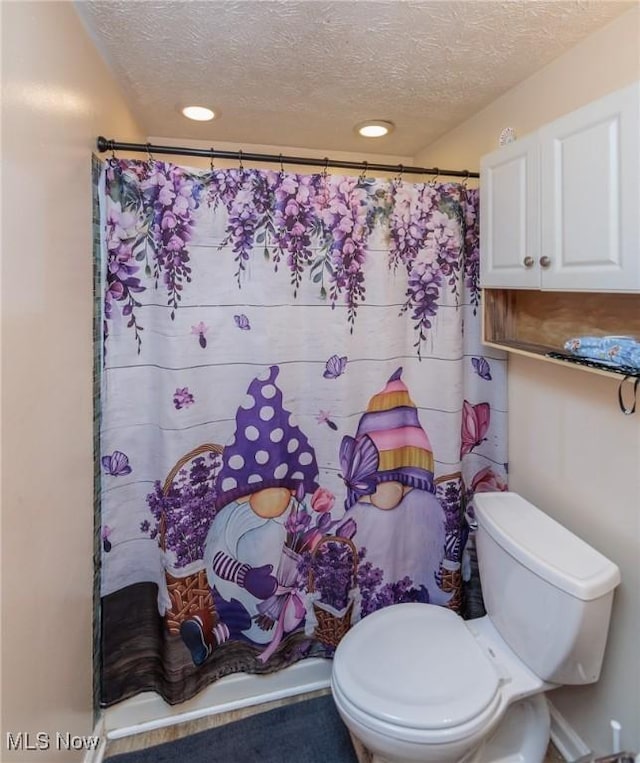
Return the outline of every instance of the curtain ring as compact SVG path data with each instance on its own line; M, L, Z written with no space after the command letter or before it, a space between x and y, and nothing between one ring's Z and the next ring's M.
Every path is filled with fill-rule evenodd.
M109 165L113 168L114 168L118 165L118 161L115 153L114 142L116 141L111 141L111 156L108 161Z
M211 152L210 159L210 172L214 172L214 155L215 151L214 147L209 148Z
M323 179L326 180L328 173L329 158L328 157L324 157L324 165L323 169L322 174Z
M239 169L242 173L244 170L244 165L243 167L242 157L243 153L241 149L239 149L238 152Z
M148 157L148 161L150 169L151 168L155 160L151 152L151 144L147 142L146 146Z
M403 164L399 164L398 167L398 174L397 174L395 179L395 183L398 184L402 182L402 173L403 175L404 168Z
M466 190L469 178L469 172L466 168L464 171L465 174L462 183L462 185L465 189Z
M285 174L283 163L283 157L282 153L279 154L280 170L280 177L283 178Z
M429 185L434 186L435 186L439 177L439 167L434 167L433 170L435 174L433 180L429 181Z
M635 413L636 407L638 387L640 383L640 376L636 376L633 385L633 404L629 407L626 406L623 400L622 389L625 381L635 378L627 374L621 381L618 390L618 398L620 409L624 415L631 415Z
M366 179L367 170L368 166L368 162L367 161L363 161L363 168L361 173L359 177L359 182L363 183Z

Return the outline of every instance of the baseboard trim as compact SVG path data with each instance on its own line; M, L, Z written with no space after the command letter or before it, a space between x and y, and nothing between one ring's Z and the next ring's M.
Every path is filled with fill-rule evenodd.
M306 693L328 688L330 684L331 661L319 658L310 658L299 662L285 669L263 676L240 673L225 677L205 689L192 699L175 706L170 706L157 694L148 692L104 710L104 728L107 739L117 739L199 719L205 717Z
M551 719L551 723L550 736L553 743L565 761L575 761L591 753L590 749L578 734L547 697Z
M104 720L102 714L100 714L93 730L93 737L100 739L98 746L94 749L87 750L83 759L83 763L100 763L104 760L107 743L107 738L105 733Z

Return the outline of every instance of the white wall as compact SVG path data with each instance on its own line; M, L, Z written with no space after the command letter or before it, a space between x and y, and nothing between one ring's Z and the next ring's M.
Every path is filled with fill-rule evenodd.
M92 382L92 299L91 152L97 134L112 133L132 141L142 138L111 78L79 21L71 2L2 2L2 354L2 722L1 761L49 761L78 760L80 754L55 751L24 753L6 751L6 732L69 732L75 735L89 735L93 727L92 692L92 537L93 533Z
M640 629L640 413L625 418L618 409L616 380L513 355L509 365L509 435L511 488L527 497L619 564L624 581L616 593L607 653L600 682L593 686L555 690L550 698L586 743L599 752L611 751L610 718L623 723L622 745L640 752L640 659L637 652ZM478 168L480 157L496 148L501 129L512 125L520 137L554 118L640 78L640 13L637 6L594 34L414 157L417 165Z

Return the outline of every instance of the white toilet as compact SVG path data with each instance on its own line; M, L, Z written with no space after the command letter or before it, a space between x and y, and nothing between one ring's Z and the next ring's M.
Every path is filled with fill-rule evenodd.
M425 604L399 604L379 610L357 623L340 642L334 657L331 687L336 706L347 727L374 755L375 763L415 761L437 763L542 763L549 740L549 713L543 692L561 685L593 683L599 676L607 635L614 589L621 580L617 566L516 493L482 493L475 496L478 559L487 616L466 622L446 608Z

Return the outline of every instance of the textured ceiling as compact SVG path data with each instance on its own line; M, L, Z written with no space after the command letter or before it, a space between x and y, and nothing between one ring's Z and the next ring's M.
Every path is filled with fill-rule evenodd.
M77 2L75 6L115 75L139 123L148 135L196 139L211 142L226 141L412 155L634 4L612 0L511 0L505 1L457 0L305 0L221 0L182 2L139 2L111 0ZM358 137L352 129L357 122L375 118L394 121L397 130L376 142ZM190 122L180 115L179 108L192 103L210 106L220 112L220 118L206 124Z

